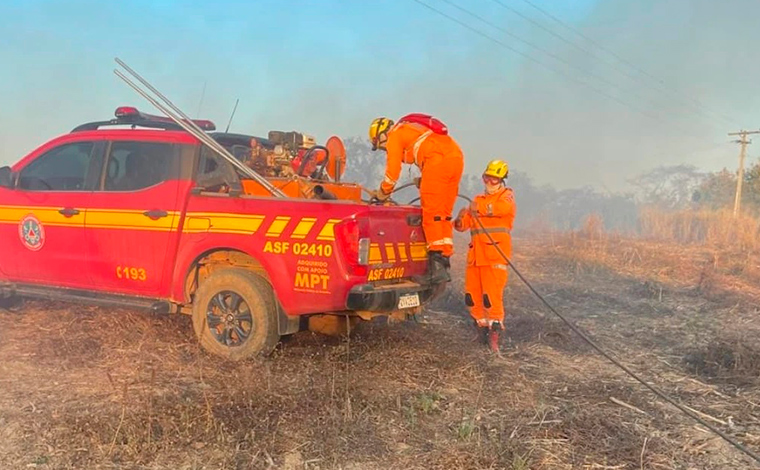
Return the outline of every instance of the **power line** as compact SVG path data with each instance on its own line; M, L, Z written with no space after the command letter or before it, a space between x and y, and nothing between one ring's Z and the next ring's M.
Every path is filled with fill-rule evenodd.
M654 79L661 87L655 87L642 80L639 76L635 75L598 55L592 51L584 48L548 27L499 0L491 0L492 2L513 13L556 38L586 54L601 61L627 77L634 80L652 90L663 92L668 92L674 98L679 99L672 91L665 88L661 88L665 85L660 80ZM630 64L613 52L609 51L580 32L575 32L600 49L606 52L627 65ZM528 0L522 0L561 24L566 28L573 28L534 4ZM706 109L700 109L701 105L697 102L689 103L681 99L681 103L685 104L701 112L706 117L712 120L715 116L709 116ZM632 64L628 65L642 74L650 75ZM729 119L716 113L712 113L718 117L728 122L732 122Z
M571 62L538 45L526 40L506 29L461 6L456 4L450 0L439 0L442 2L449 5L458 10L505 34L526 45L541 52L557 61L562 63L571 68L575 69L588 76L598 80L607 85L620 91L625 91L615 83L603 77L593 73L587 69Z
M634 64L608 48L605 47L576 28L573 27L533 2L529 0L522 0L522 1L578 36L587 41L594 46L610 55L623 64L624 64L656 83L660 86L659 91L668 91L675 96L680 91L667 85L662 79L658 78ZM686 96L685 98L693 104L691 105L705 113L710 113L728 123L736 124L732 119L720 113L708 110L702 103L693 98ZM498 0L491 0L503 7L518 14L522 17L525 17L512 8L507 6ZM535 24L533 20L528 21ZM553 32L549 34L555 35Z
M598 94L616 102L636 112L652 119L667 123L668 122L656 115L648 113L615 96L610 94L588 82L584 81L555 68L531 55L525 53L462 21L420 0L412 0L439 15L451 21L476 34L493 42L501 47L513 52L534 63L538 64L547 69L559 75L569 79L586 87ZM687 136L696 137L686 130L677 125L674 126Z
M556 32L530 17L524 14L518 10L506 4L499 0L490 0L505 9L512 12L528 22L556 38L588 55L596 58L600 60L632 79L637 80L638 77L618 67L613 63L605 59L582 47Z

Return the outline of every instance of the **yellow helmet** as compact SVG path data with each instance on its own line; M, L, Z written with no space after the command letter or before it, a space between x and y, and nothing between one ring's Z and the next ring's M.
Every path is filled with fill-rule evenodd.
M369 128L369 138L372 144L372 149L373 151L378 149L380 137L385 134L390 130L394 123L392 120L384 117L380 117L373 120Z
M484 176L488 176L495 177L500 179L504 179L508 176L509 168L507 163L501 160L491 160L488 164L483 174Z

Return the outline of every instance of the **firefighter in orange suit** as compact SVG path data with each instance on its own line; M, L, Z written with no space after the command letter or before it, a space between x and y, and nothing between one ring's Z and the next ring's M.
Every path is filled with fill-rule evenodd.
M481 339L495 352L499 352L499 334L503 327L504 315L503 292L508 279L507 262L499 253L496 244L507 257L511 257L511 231L516 212L516 207L512 189L505 187L504 182L508 175L508 165L500 160L493 160L488 165L482 177L485 187L484 193L475 197L470 207L461 210L453 226L459 231L470 230L471 238L467 259L465 286L465 302L479 330ZM483 228L474 218L479 218ZM486 233L490 234L492 241Z
M453 252L453 238L452 215L463 170L463 153L456 141L448 135L448 131L443 123L430 116L419 114L413 114L401 118L397 124L386 118L378 118L373 121L369 130L369 136L374 150L380 149L387 151L387 160L384 178L379 189L373 193L374 197L382 201L389 198L401 173L402 163L415 164L421 169L421 176L418 182L422 212L422 226L428 245L429 269L433 282L450 281L449 269L450 265L449 259Z

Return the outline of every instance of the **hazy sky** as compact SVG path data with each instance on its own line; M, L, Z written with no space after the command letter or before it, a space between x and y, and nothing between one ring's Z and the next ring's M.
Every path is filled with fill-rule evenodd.
M507 158L512 168L529 173L536 181L567 188L588 184L613 191L624 188L626 178L661 164L692 163L708 170L735 166L738 149L725 134L740 128L760 129L760 99L755 91L760 69L756 45L760 39L760 2L756 0L529 0L594 41L589 42L531 7L525 0L421 0L477 30L473 32L411 0L247 1L69 1L3 0L0 4L0 163L11 163L35 147L85 121L109 119L118 105L133 104L152 112L151 107L112 74L115 55L126 61L189 113L213 120L223 129L237 97L241 102L231 130L263 135L270 129L299 130L316 135L321 142L332 134L365 136L368 122L377 115L399 116L408 112L429 112L444 120L465 151L468 172L480 172L485 162L493 157ZM540 25L529 22L504 6L516 10ZM479 16L489 25L453 5ZM499 45L477 33L491 36Z

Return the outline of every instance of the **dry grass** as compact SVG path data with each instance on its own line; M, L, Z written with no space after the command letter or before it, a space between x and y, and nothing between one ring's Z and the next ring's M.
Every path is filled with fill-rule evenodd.
M673 213L644 209L641 216L641 236L635 237L605 232L600 218L595 215L589 217L581 230L567 234L555 235L552 240L553 247L563 251L562 259L568 263L568 269L579 270L609 269L643 278L650 283L649 288L657 290L663 281L689 285L706 295L719 294L732 291L760 298L760 220L747 217L734 218L728 212L696 212L688 211Z
M187 317L156 318L129 312L31 302L0 314L0 432L0 469L81 469L415 469L753 469L744 458L653 397L591 351L557 320L546 316L531 295L513 279L507 291L508 315L504 357L493 357L476 344L461 302L462 265L457 263L452 291L421 318L422 324L363 324L349 341L303 333L285 342L271 358L232 364L207 355L197 348ZM675 282L677 270L653 279L649 268L668 262L635 244L633 258L627 240L594 230L552 242L516 240L516 263L548 298L612 351L685 403L725 423L727 430L752 446L760 445L760 390L748 377L757 376L757 350L749 321L759 314L737 297L711 297L695 289L691 276Z
M678 211L664 211L651 207L640 210L640 234L645 238L682 244L695 244L751 252L757 252L760 247L760 219L745 215L734 217L731 211L688 210Z

